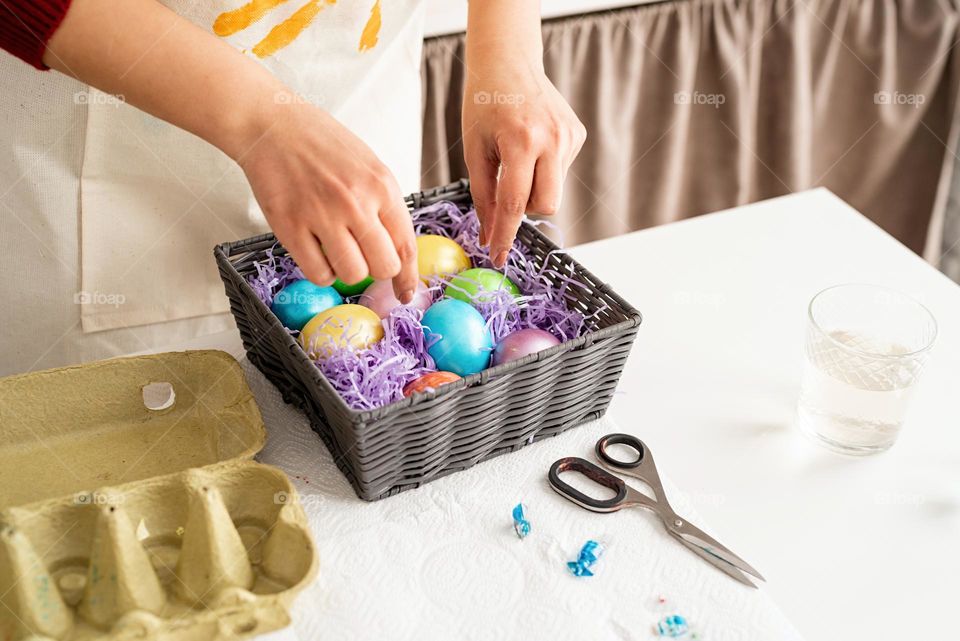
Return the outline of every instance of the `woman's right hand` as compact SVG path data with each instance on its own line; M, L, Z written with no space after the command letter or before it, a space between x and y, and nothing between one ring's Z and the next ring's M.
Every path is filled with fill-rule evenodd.
M326 112L291 94L276 97L261 131L252 133L246 149L238 149L235 158L244 171L256 198L277 238L289 251L308 279L320 285L328 285L337 278L346 283L356 283L369 275L377 279L393 279L395 294L403 303L412 300L418 278L416 244L411 219L394 176L367 145Z
M329 285L335 277L352 284L369 276L393 279L395 292L401 301L411 300L417 284L416 249L412 223L393 175L360 140L328 114L296 96L259 63L153 0L74 0L61 25L48 42L43 62L110 94L121 94L128 103L193 133L216 146L240 164L272 229L312 282Z

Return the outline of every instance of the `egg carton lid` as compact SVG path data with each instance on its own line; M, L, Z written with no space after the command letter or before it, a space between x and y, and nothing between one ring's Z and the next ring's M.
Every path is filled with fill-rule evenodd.
M229 460L251 459L264 445L266 428L239 364L227 353L213 349L127 357L13 376L0 379L0 509L91 490L101 486L126 483Z

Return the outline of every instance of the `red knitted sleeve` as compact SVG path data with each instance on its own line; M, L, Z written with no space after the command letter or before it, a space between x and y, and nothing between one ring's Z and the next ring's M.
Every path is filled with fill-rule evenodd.
M69 7L71 0L0 0L0 47L30 64L38 69L48 69L42 60L49 39L59 26Z

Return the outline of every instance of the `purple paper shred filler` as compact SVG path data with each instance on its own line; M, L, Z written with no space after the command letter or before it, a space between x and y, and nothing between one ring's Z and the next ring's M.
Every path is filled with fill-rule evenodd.
M433 341L425 337L421 322L422 312L412 307L398 306L383 322L385 336L381 341L363 350L340 348L314 361L318 368L351 408L357 410L372 410L403 398L403 388L417 378L436 369L435 363L426 351ZM550 255L541 267L537 267L530 251L519 241L515 241L503 271L518 287L523 295L515 297L505 290L483 293L483 300L475 300L474 305L484 318L495 343L514 331L531 326L548 331L562 341L568 341L595 327L595 317L602 309L589 317L567 305L567 294L573 288L589 289L588 285L575 279L570 268L548 267ZM451 202L442 201L412 212L414 228L418 235L433 234L451 238L462 247L475 267L493 268L487 249L478 246L479 222L472 208L464 211ZM265 252L265 258L254 263L255 272L247 281L259 299L269 307L275 295L285 286L305 277L289 255L277 256L273 247ZM439 300L449 279L435 278L428 285L434 301ZM299 333L288 328L292 336ZM537 225L549 225L540 220Z
M303 279L304 274L289 255L275 256L273 247L265 251L266 258L253 263L257 273L249 278L248 282L255 293L268 307L272 304L275 294L292 282Z

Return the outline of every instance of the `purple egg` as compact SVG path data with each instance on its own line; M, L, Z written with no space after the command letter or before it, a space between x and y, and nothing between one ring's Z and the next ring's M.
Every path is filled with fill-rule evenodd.
M492 364L497 365L513 361L560 344L559 340L547 331L535 328L526 328L514 332L504 337L496 346L493 353Z
M394 308L401 304L394 294L392 280L376 280L366 288L359 298L358 303L372 310L382 319L386 318ZM432 296L423 283L418 281L417 287L410 305L424 312L432 303Z

